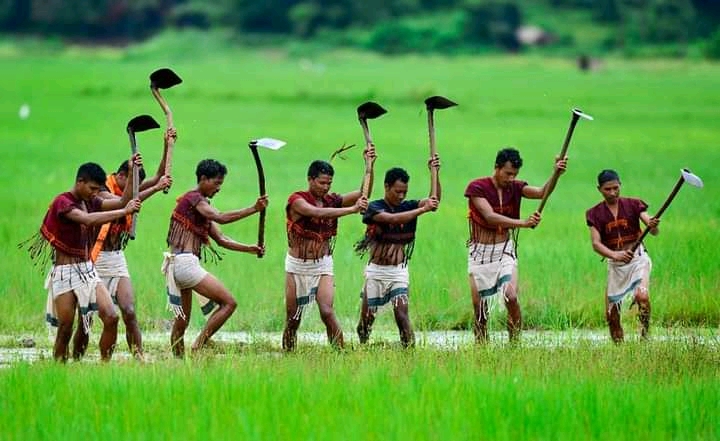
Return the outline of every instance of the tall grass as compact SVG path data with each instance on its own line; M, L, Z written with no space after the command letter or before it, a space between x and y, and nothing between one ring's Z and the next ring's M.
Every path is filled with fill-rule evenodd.
M174 198L194 186L194 167L200 159L213 156L230 167L223 190L212 203L222 210L252 205L257 193L255 171L246 143L251 137L272 136L288 140L288 146L278 152L262 151L270 198L265 259L229 252L219 266L207 266L232 290L240 306L225 329L280 330L283 320L284 205L291 191L306 188L305 171L311 159L324 158L344 142L363 144L354 107L371 98L388 108L390 113L370 123L379 156L374 197L382 197L382 172L393 166L405 166L411 176L409 197L420 198L428 194L427 135L422 98L439 93L460 102L460 106L436 115L438 147L442 160L443 199L439 211L420 218L416 251L411 262L411 317L419 329L466 327L471 317L464 243L467 237L465 186L470 179L491 173L496 151L506 145L518 146L525 161L519 177L539 186L548 178L568 124L572 107L579 106L597 120L578 124L570 151L570 164L544 212L541 227L520 233L520 297L527 326L541 328L602 327L605 266L591 248L583 211L601 200L594 179L601 168L617 168L623 180L623 194L644 198L654 213L668 194L683 167L689 167L707 182L703 190L684 188L663 218L660 235L646 241L654 263L651 285L655 325L719 325L720 253L715 236L720 209L717 186L720 97L710 92L720 87L720 67L710 64L669 61L626 62L609 60L602 71L582 74L566 61L533 57L381 57L355 52L328 52L301 61L280 50L215 49L205 40L199 53L188 40L169 40L101 56L75 50L56 55L0 53L0 127L3 132L0 180L6 190L0 198L6 214L0 221L0 251L3 257L1 332L41 330L44 304L43 274L15 245L36 232L52 197L70 188L78 165L89 160L100 162L111 172L129 153L124 126L132 116L148 112L161 122L164 117L149 93L147 75L157 67L172 66L185 82L166 92L179 132L174 161L174 183L170 197L159 195L143 204L136 240L126 250L135 289L139 319L144 329L159 329L168 318L159 266ZM356 322L364 262L350 251L364 230L358 216L342 218L335 257L337 313L345 330ZM361 148L349 151L347 161L337 161L333 190L344 193L358 188L362 172ZM161 132L138 134L139 145L149 169L154 169L161 153ZM223 227L224 232L242 242L255 241L256 218ZM302 329L322 329L315 311L308 315ZM25 121L16 116L21 103L31 104L31 116ZM532 200L523 203L524 217L538 205ZM390 315L383 315L378 325L392 327Z
M5 439L176 439L364 439L612 439L716 439L720 434L717 403L720 398L718 348L694 344L659 344L592 347L586 346L553 349L498 347L479 348L448 352L440 350L397 351L373 348L341 353L315 347L285 358L253 348L182 362L168 360L146 365L131 363L57 365L51 362L23 365L0 371L0 431Z

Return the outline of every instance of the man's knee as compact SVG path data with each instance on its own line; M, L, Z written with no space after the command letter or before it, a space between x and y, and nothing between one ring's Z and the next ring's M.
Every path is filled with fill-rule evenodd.
M118 315L113 309L112 311L101 314L100 317L104 327L117 327L119 319Z
M236 310L237 306L237 301L232 297L230 297L230 299L224 305L230 313L232 313Z
M642 305L650 303L649 302L649 296L648 292L646 288L640 287L635 291L635 295L634 300L637 303Z
M319 309L321 320L326 323L328 321L333 319L334 317L334 312L332 306L327 304L319 304Z
M123 306L120 308L122 317L123 317L123 321L126 323L132 323L136 322L136 315L134 307L131 305L126 305L128 306Z

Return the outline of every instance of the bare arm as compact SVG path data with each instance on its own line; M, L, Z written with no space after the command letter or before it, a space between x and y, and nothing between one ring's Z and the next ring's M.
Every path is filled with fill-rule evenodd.
M156 193L161 191L171 186L172 182L171 178L163 175L160 179L158 179L154 185L143 188L141 184L140 189L138 194L138 198L142 201L147 199Z
M632 251L628 250L622 251L613 251L602 243L600 234L594 226L590 226L591 240L594 251L604 257L612 260L628 262L632 259L633 255Z
M342 195L342 207L349 207L355 204L362 195L362 188L364 181L364 176L369 174L368 197L372 194L372 190L374 181L374 168L373 166L376 159L375 146L372 144L364 150L363 154L366 166L361 184L359 189Z
M139 211L140 207L140 202L136 200L133 200L128 203L126 207L119 209L89 213L83 210L76 208L74 208L64 215L66 218L72 221L83 225L90 226L101 225L130 214Z
M254 205L243 209L229 211L224 213L219 211L213 207L205 200L201 200L195 207L200 214L213 222L220 224L224 224L231 223L249 216L260 211L267 206L268 202L267 195L258 198Z
M222 233L217 223L213 222L212 221L209 232L209 236L220 246L227 249L235 251L256 254L261 251L264 253L264 247L260 247L257 245L248 245L237 242L226 236Z
M540 221L540 214L536 212L531 215L528 219L524 220L511 218L495 212L492 207L486 199L481 197L471 197L470 200L473 205L481 214L485 220L487 222L491 225L507 228L514 228L518 227L525 228L529 228L538 225Z
M428 198L420 201L418 208L400 213L379 212L372 217L373 221L389 224L404 224L409 222L423 214L431 211L438 206L437 200Z
M658 227L660 220L654 217L650 217L647 212L640 213L640 218L644 224L650 228L650 234L654 235L658 235L659 231Z
M141 192L154 186L157 185L164 175L168 145L170 140L174 143L177 138L177 132L175 128L168 128L164 135L164 146L162 156L155 175L145 180L140 184L139 189Z
M359 198L359 190L358 192L358 196L353 205L345 207L345 206L339 208L325 207L318 207L309 203L302 199L298 199L291 204L290 209L300 216L322 218L338 218L350 214L359 212L367 208L367 198Z
M565 172L567 163L567 157L561 159L556 157L553 173L549 179L545 183L542 187L532 186L528 185L523 188L523 196L529 199L542 199L547 192L548 197L553 192L556 186L559 176Z

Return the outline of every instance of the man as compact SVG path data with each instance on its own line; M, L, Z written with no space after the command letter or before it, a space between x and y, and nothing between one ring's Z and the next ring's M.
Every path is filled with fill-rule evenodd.
M296 343L296 335L300 324L303 311L312 301L317 301L321 318L326 327L329 343L341 348L345 345L343 335L333 309L334 292L332 251L337 231L338 218L349 214L361 212L367 208L367 198L362 196L360 189L343 195L329 192L335 171L327 161L316 160L310 164L307 174L308 189L290 194L286 208L286 225L289 248L285 260L286 280L285 298L286 310L286 324L283 334L282 347L287 351L294 350ZM365 163L369 165L375 161L375 148L371 146L364 151ZM366 170L370 175L368 194L372 191L372 172Z
M110 293L114 304L118 305L126 330L126 340L130 351L138 360L143 358L142 338L135 311L133 290L124 253L124 249L128 242L133 216L127 216L103 225L100 229L91 252L91 259L95 263L96 271ZM151 179L145 181L145 170L141 167L138 172L140 180L138 198L143 201L158 192L170 186L172 182L170 176L164 176L165 156L164 152L156 173ZM125 160L119 167L116 173L109 175L99 194L103 199L111 199L121 197L126 187L130 173L129 162ZM83 356L88 343L89 335L82 326L78 326L74 337L73 357L77 359ZM176 140L177 134L173 127L166 131L164 138L165 151L167 150L168 142Z
M517 288L518 284L516 247L518 232L518 228L534 228L541 220L540 213L535 212L526 219L520 219L520 207L522 198L539 199L553 191L555 184L551 178L541 187L530 186L526 181L515 180L523 163L518 151L513 148L504 148L497 153L493 175L476 179L470 182L465 191L469 206L469 225L470 229L468 265L469 279L473 302L475 319L473 327L477 343L485 343L488 337L487 324L491 301L496 302L501 296L507 311L507 325L510 341L518 341L522 324ZM563 174L566 167L566 158L558 158L555 162L554 168Z
M83 325L88 333L92 314L96 309L104 326L99 344L102 361L110 360L116 342L118 317L113 307L109 293L98 277L90 257L91 239L94 235L93 230L103 224L139 211L140 200L130 200L130 192L125 192L122 197L109 200L100 198L98 194L106 179L105 171L96 163L84 163L77 171L75 184L71 190L57 196L51 204L45 216L39 233L34 238L29 248L32 258L52 259L52 266L45 283L48 295L46 320L52 325L58 327L54 347L54 359L64 362L68 359L68 345L71 338L75 311L79 308ZM133 167L137 165L138 155L133 157Z
M236 302L228 289L214 276L201 267L200 261L219 257L218 252L210 245L209 238L213 239L218 246L231 250L253 254L264 253L264 248L257 245L248 245L236 242L223 234L218 225L231 223L259 212L269 205L267 195L260 196L251 207L225 212L220 212L211 206L209 199L219 193L228 169L218 161L211 159L206 159L199 162L196 169L197 187L178 198L177 203L171 217L167 241L171 251L165 253L162 271L166 276L169 305L175 316L171 337L171 345L174 355L179 358L184 357L184 335L191 317L193 291L215 303L219 306L210 316L192 346L193 352L203 348L212 335L224 324L233 313L236 307Z
M634 253L631 249L641 234L640 220L650 228L650 234L658 235L659 219L649 216L647 212L648 205L640 199L619 197L621 185L619 176L615 170L602 170L597 177L599 191L603 197L603 201L586 211L586 222L590 230L592 246L595 252L608 259L608 277L605 302L606 318L612 340L617 343L623 342L624 337L620 313L623 300L627 295L631 295L633 304L637 303L642 337L648 337L650 314L650 302L648 292L649 278L652 266L652 261L641 243Z
M365 237L356 244L356 251L362 254L369 253L369 262L365 270L365 284L361 293L362 303L360 319L357 328L360 343L366 343L369 338L376 313L389 304L393 305L394 317L399 330L401 343L405 347L413 346L415 341L408 311L409 281L408 262L414 249L417 218L421 215L437 209L441 195L439 181L437 198L430 197L420 200L405 200L408 189L409 175L403 168L392 168L386 172L384 182L384 198L370 202L362 220L367 226ZM439 169L439 157L428 160L429 167Z

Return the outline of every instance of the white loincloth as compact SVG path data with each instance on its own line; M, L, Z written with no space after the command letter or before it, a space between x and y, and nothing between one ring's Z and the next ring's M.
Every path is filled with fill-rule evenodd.
M176 318L186 319L182 306L181 299L181 290L192 288L199 284L208 273L200 264L199 258L195 255L191 253L187 253L173 254L165 251L161 272L165 275L168 300L168 309L172 311ZM197 298L201 305L204 314L209 314L217 305L209 299L199 294L195 293Z
M295 287L295 292L297 308L297 312L292 318L296 320L300 318L305 307L315 301L321 276L326 275L333 276L333 261L332 256L327 255L317 260L305 260L293 257L287 254L285 261L285 271L293 276Z
M507 287L511 281L513 272L517 266L513 241L509 240L507 243L491 244L472 243L469 248L468 259L468 272L475 282L478 294L481 300L481 318L488 319L485 315L485 304L489 305L487 310L492 311L502 296L503 306L507 300L505 293Z
M72 291L77 299L84 330L89 333L93 313L98 310L96 288L98 283L102 283L97 274L91 260L74 264L54 265L48 274L44 286L48 293L46 305L46 320L51 326L58 327L57 311L55 305L55 298L61 295Z
M96 271L103 283L107 288L112 298L114 304L118 305L117 296L117 289L119 284L120 278L130 278L126 260L123 250L116 251L101 251L98 256L95 262Z
M641 245L637 250L631 261L627 263L620 261L608 260L607 295L609 308L615 305L620 306L627 295L631 295L634 300L635 292L638 287L647 290L649 277L652 267L652 262L649 256Z
M365 270L365 277L366 279L364 289L360 296L366 296L369 311L375 313L381 311L390 304L396 307L401 304L407 304L409 300L408 296L409 292L409 273L408 268L405 264L393 265L377 265L373 263L369 263Z

